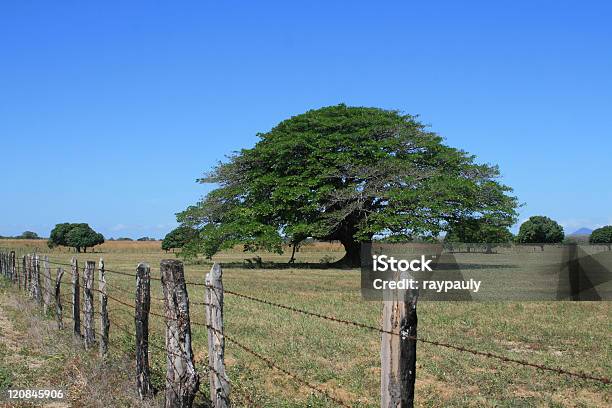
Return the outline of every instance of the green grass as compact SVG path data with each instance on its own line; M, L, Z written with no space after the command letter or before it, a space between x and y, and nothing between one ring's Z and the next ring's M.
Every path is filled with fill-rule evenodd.
M607 302L420 302L419 307L419 336L430 339L576 371L585 371L610 378L612 371L612 305ZM313 318L228 295L225 299L225 321L226 333L257 352L272 359L280 366L321 387L355 407L379 407L380 367L379 352L381 336L376 332ZM417 375L417 407L531 407L610 406L610 388L594 382L582 381L513 364L419 343ZM331 269L251 269L236 266L245 258L254 256L237 252L225 252L215 259L233 265L224 269L224 284L228 289L319 313L379 326L381 303L361 300L359 271ZM230 342L226 342L226 359L235 406L280 407L331 407L336 405L268 366ZM81 262L103 256L108 269L134 273L138 261L149 261L153 276L159 277L159 260L173 256L151 248L139 253L130 249L77 255ZM200 367L206 355L206 328L193 324L193 348ZM111 321L133 328L133 313L125 307L110 301ZM165 364L163 352L151 349L153 378L157 386L162 386ZM188 264L185 269L187 281L203 282L210 265ZM304 250L298 254L298 262L317 262L326 256L337 258L341 253ZM151 318L151 343L163 346L164 323L157 318ZM109 273L106 281L133 293L135 282L129 277ZM129 351L132 345L131 340L111 326L111 339L114 345ZM191 322L204 322L204 307L191 305ZM204 301L203 287L189 286L190 300ZM49 252L51 260L68 263L72 254ZM134 296L111 288L108 293L132 303ZM286 261L287 256L260 254L264 261ZM152 281L152 297L162 298L159 282ZM163 303L153 302L152 310L163 314ZM202 390L208 389L208 378L201 378ZM69 273L63 278L69 282Z

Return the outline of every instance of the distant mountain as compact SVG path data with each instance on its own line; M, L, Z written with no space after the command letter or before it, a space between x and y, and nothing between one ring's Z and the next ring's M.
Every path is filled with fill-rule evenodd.
M570 236L589 235L594 231L592 229L586 228L583 227L570 234Z

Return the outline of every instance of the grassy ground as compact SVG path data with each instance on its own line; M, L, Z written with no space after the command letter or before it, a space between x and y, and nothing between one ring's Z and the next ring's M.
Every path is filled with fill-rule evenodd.
M582 370L608 377L612 375L612 305L608 302L422 302L419 306L419 336L572 370ZM379 407L380 367L379 355L380 337L376 332L312 318L228 295L225 299L226 333L281 365L355 407ZM416 400L418 407L532 407L607 407L611 404L609 387L419 343ZM288 256L261 254L264 268L250 268L258 261L243 262L255 256L232 251L218 255L215 260L226 264L223 277L226 288L284 304L377 326L379 322L381 303L362 301L359 290L359 271L318 268L275 268L269 261L286 262ZM233 388L232 398L235 406L262 407L330 407L336 405L229 343L226 347L228 372ZM139 260L150 263L153 276L159 277L159 260L174 256L159 251L159 243L114 242L103 245L97 253L77 254L79 261L104 259L108 269L133 273ZM125 405L136 404L130 381L131 357L122 353L129 353L133 342L129 337L111 326L112 355L115 363L118 390L108 392ZM53 372L61 365L56 377L65 380L74 369L92 373L106 369L77 347L67 347L64 354L42 362L41 368L54 380ZM3 356L0 368L0 386L8 384L40 386L40 376L27 376L28 359L24 359L25 369L17 370ZM298 261L319 264L343 255L338 246L313 245L298 252ZM110 285L109 294L133 303L133 278L109 273L106 278ZM51 260L68 263L73 253L44 248L44 242L1 241L0 246L20 246L22 251L32 251L36 245L40 253L48 253ZM199 365L206 359L206 329L193 324L194 352ZM133 328L133 313L128 308L110 301L111 321ZM151 349L154 384L162 387L165 367L163 352ZM187 281L202 282L210 264L186 264ZM45 319L41 316L23 317L22 306L2 306L17 327L22 319ZM163 346L163 322L154 317L151 323L152 343ZM71 335L51 329L31 337L69 340ZM204 322L203 305L191 307L191 321ZM204 295L201 287L189 286L190 300L203 301ZM3 298L16 300L15 289L4 289ZM159 282L153 281L152 297L161 298ZM163 304L154 301L153 311L163 312ZM79 357L78 364L70 364L74 355ZM203 377L201 389L207 389L207 381ZM203 403L206 395L198 395L198 402ZM120 367L128 371L118 375ZM87 387L95 387L93 379Z

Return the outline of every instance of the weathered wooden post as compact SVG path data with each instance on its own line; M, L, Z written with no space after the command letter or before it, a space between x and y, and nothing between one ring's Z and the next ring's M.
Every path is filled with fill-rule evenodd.
M55 284L55 293L56 313L57 325L60 330L64 328L63 321L63 315L62 317L63 308L61 302L61 296L60 292L61 286L61 281L64 272L62 268L58 266Z
M48 256L43 257L43 264L44 290L44 294L43 298L44 302L44 314L46 315L48 311L51 304L51 273Z
M230 386L229 380L225 372L224 351L225 346L223 330L223 298L222 267L216 262L205 278L205 294L206 322L208 326L208 342L209 364L211 368L209 377L210 385L210 394L213 407L218 408L226 408L230 406L229 402Z
M33 273L33 259L32 255L28 254L27 257L27 264L28 286L28 294L32 299L34 296Z
M417 307L418 290L386 290L383 294L383 303L381 345L381 408L412 408L414 404L414 388L416 376L416 361ZM402 273L401 279L409 279Z
M22 260L22 269L21 273L23 281L23 290L26 291L27 291L27 287L28 283L27 278L27 266L26 255L23 255Z
M161 261L160 267L165 306L166 330L167 372L166 379L165 408L186 407L191 407L196 393L199 387L199 376L195 369L193 353L191 343L191 335L189 311L189 301L186 287L182 262L172 259Z
M21 266L18 262L17 265L17 273L18 289L21 290L22 286L22 268L19 267Z
M34 296L39 305L43 306L43 300L41 286L40 262L39 256L35 253L33 262L34 264L33 276L34 286Z
M74 256L71 261L71 267L72 289L72 317L74 324L74 333L80 337L81 335L80 308L80 283L78 265L78 260Z
M148 328L150 305L150 266L144 262L137 265L136 282L135 317L136 335L136 370L137 388L141 400L153 396L153 388L151 383L148 352Z
M24 284L24 291L29 294L30 279L29 262L29 254L23 256L23 264Z
M108 314L108 299L106 285L104 263L103 259L101 257L99 263L99 285L100 307L100 347L99 349L100 355L103 359L107 357L108 349L109 330L110 324Z
M86 349L90 349L95 343L94 311L93 296L93 290L95 263L94 261L86 261L86 265L83 273L84 289L84 316L85 320L84 324L85 334L85 345Z
M15 282L17 276L16 271L16 262L15 258L16 256L15 251L11 251L10 254L10 261L11 279L12 282Z

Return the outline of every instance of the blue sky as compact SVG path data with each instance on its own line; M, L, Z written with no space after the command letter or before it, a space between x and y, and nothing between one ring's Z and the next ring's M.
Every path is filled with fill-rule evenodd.
M256 143L256 133L266 131L285 118L313 108L340 103L391 108L417 115L451 145L478 155L480 161L500 164L504 182L512 187L522 203L521 220L536 214L549 215L563 224L567 231L612 223L612 45L612 3L603 1L409 2L309 1L269 2L136 2L21 1L0 3L0 173L2 177L0 235L18 234L27 229L46 235L56 222L87 222L106 236L161 237L175 225L174 213L197 201L208 189L194 180L230 152Z

